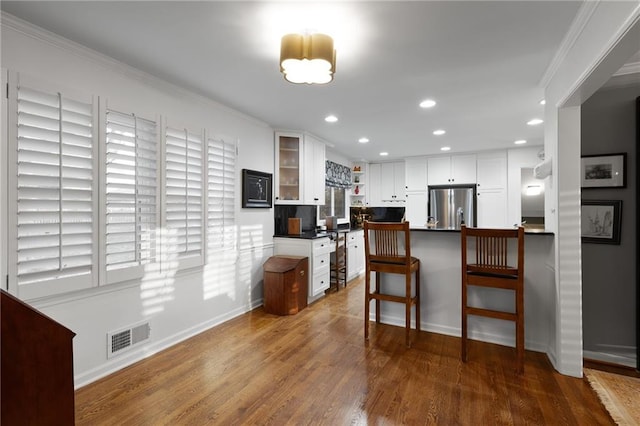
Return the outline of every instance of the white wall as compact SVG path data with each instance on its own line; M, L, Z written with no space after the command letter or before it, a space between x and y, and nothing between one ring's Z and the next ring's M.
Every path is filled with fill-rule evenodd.
M585 2L563 48L550 68L554 71L545 82L545 153L553 158L553 173L550 187L545 189L545 227L555 231L556 272L554 337L547 353L556 369L562 373L582 377L582 337L580 207L580 105L634 54L639 50L640 30L640 5L636 2Z
M544 148L541 146L532 146L524 148L515 148L507 150L507 157L508 173L507 177L508 195L508 210L507 223L520 223L522 215L521 209L522 187L522 183L521 168L531 168L541 162L538 153ZM545 183L550 178L546 178L543 182Z
M74 339L74 366L76 386L80 386L210 327L249 310L262 302L262 264L272 253L273 209L241 209L239 196L236 201L239 241L239 252L226 258L209 259L205 267L160 277L149 271L141 281L98 288L62 296L30 301L37 308L77 333ZM111 99L136 111L150 111L180 121L186 121L208 129L215 135L237 140L239 144L237 187L240 193L240 170L246 168L273 173L273 162L263 160L274 158L273 130L264 123L212 101L171 85L48 33L3 15L1 32L2 49L2 67L61 85ZM107 360L106 334L141 321L148 320L151 325L151 338L147 344L127 353ZM7 205L3 196L0 217L4 224ZM2 116L7 114L4 102ZM7 235L4 228L0 236ZM7 271L4 262L1 270Z

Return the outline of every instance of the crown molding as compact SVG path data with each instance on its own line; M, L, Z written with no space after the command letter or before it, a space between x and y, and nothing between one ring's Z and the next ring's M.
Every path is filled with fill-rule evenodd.
M69 52L85 60L89 60L104 68L147 85L176 97L183 98L187 97L206 106L221 109L231 114L254 123L259 126L271 128L267 123L257 118L227 106L213 99L167 81L100 53L85 46L42 28L24 20L2 11L0 19L1 26L12 30L23 35L47 44L55 48Z
M614 77L625 75L632 74L640 73L640 62L635 62L633 63L629 63L622 66L613 76Z
M584 29L601 0L595 0L593 1L587 1L583 2L570 27L562 41L556 53L548 66L539 83L539 87L547 87L569 52Z

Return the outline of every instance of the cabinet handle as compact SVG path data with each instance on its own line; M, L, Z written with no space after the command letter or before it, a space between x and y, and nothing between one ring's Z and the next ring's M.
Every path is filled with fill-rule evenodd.
M320 199L318 198L314 198L314 201L318 201Z
M302 270L300 272L300 276L304 276L304 272L306 271Z

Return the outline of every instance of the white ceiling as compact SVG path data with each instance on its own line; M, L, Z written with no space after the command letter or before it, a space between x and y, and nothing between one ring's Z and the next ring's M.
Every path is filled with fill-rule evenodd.
M291 3L257 2L175 2L25 1L21 2L1 1L2 10L163 79L192 90L266 122L276 129L307 130L331 143L335 150L352 159L380 160L380 151L389 151L388 159L439 153L442 145L450 146L453 152L513 147L516 139L526 139L530 144L543 144L543 126L527 126L527 120L543 117L541 82L583 1L450 1ZM287 84L278 70L279 38L287 32L306 30L325 32L334 37L338 56L334 82L321 86ZM439 103L431 110L420 109L417 104L427 97ZM322 118L334 113L340 121L329 125ZM448 132L442 136L433 136L432 131L442 128ZM363 135L371 140L367 145L356 142Z

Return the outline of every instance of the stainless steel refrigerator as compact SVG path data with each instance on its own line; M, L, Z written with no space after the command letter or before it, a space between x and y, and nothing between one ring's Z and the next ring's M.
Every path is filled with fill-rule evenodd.
M475 227L477 222L476 213L476 185L453 185L451 186L429 186L429 218L437 221L435 228L440 229L459 229L462 223L469 227Z

